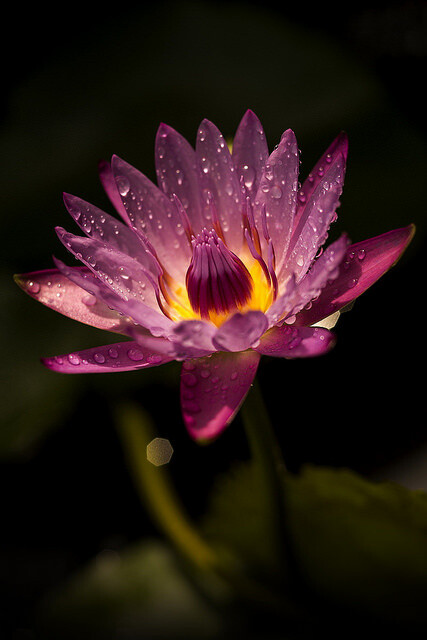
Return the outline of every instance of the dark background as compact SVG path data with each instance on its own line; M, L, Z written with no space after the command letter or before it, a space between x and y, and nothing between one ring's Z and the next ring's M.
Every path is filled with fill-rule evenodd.
M288 126L295 130L302 153L302 178L341 129L347 130L350 142L349 166L335 235L345 228L354 242L415 221L418 234L399 264L359 300L337 325L338 346L326 357L307 361L262 360L259 380L289 467L295 471L305 462L348 467L372 477L392 477L411 486L427 488L427 477L417 471L427 444L424 405L424 291L426 132L424 93L427 7L425 2L351 2L336 8L323 4L265 2L159 2L153 7L131 2L108 9L75 3L60 7L11 8L3 26L7 35L2 41L2 96L0 115L2 250L3 425L0 434L0 515L0 637L33 638L32 610L39 598L104 549L120 549L133 540L156 533L139 502L127 470L112 419L112 409L120 399L135 399L152 414L160 436L170 438L175 451L170 469L192 515L201 514L214 475L248 454L239 417L218 441L203 449L188 440L179 415L179 366L172 364L158 370L107 376L62 377L41 368L38 357L110 342L110 336L73 322L38 305L13 286L11 274L50 267L52 253L65 259L52 228L58 224L74 230L62 204L61 193L66 190L108 209L108 204L97 180L97 160L117 153L153 178L153 144L158 123L166 121L194 143L197 126L204 116L214 121L226 136L232 136L245 110L250 106L262 120L271 149Z

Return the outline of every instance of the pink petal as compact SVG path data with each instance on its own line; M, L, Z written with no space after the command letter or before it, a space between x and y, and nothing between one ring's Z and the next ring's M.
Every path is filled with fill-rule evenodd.
M149 252L138 234L127 226L95 206L75 196L64 193L64 202L69 213L87 236L98 240L109 245L115 249L139 261L146 268L150 270L153 274L157 274L157 269L153 257Z
M162 123L157 132L155 148L156 171L160 188L171 198L175 193L185 209L196 235L206 224L201 196L201 171L197 161L196 153L187 140L171 127Z
M342 192L345 173L345 158L341 155L336 158L314 190L294 232L289 249L289 254L283 268L284 274L295 273L298 281L307 272L319 249L326 240L329 228L336 215L336 210L339 205L339 198ZM280 281L282 273L278 275Z
M98 166L99 176L103 187L113 206L128 226L132 226L117 187L110 163L104 160L100 161Z
M129 321L117 312L112 310L104 303L71 280L57 269L50 269L19 275L15 277L17 284L32 297L50 308L66 316L78 321L101 329L124 334ZM85 267L76 267L72 270L80 275L84 274L89 278L90 271Z
M174 343L176 350L176 359L182 359L189 356L203 356L216 351L212 341L217 329L212 323L201 320L183 320L175 325L170 340Z
M144 175L136 169L116 156L113 156L112 167L121 197L133 227L144 234L153 245L160 260L167 270L178 282L182 282L191 256L189 245L181 219L176 207L161 190Z
M263 169L268 157L268 148L266 138L261 124L254 112L248 109L242 119L237 129L233 142L232 158L239 178L245 186L246 192L251 198L252 203L254 201L258 188L260 182Z
M326 329L315 327L297 327L285 325L281 327L275 327L266 333L261 340L260 344L255 350L261 354L275 357L292 358L297 358L312 357L324 354L334 345L335 341L334 335Z
M246 351L238 353L231 353L221 352L205 358L186 360L183 364L181 379L181 403L184 422L192 438L199 441L210 440L218 436L233 419L241 405L253 381L257 368L260 355L253 351Z
M296 199L298 184L299 156L297 143L294 133L289 129L283 133L280 143L270 155L265 165L255 200L255 219L258 229L262 229L262 208L265 207L269 233L273 242L277 265L276 272L279 273L290 240L296 206Z
M161 365L174 359L153 348L144 348L137 342L128 341L74 352L65 355L43 358L42 363L48 368L57 372L69 374L78 373L100 373L135 370Z
M284 293L272 304L266 315L272 323L276 323L281 319L285 319L291 317L295 320L295 315L306 305L319 296L322 290L328 282L331 282L338 277L340 264L344 258L349 242L347 237L344 233L340 238L330 245L315 261L311 269L297 285L295 276L289 281Z
M218 350L223 350L233 352L243 351L251 347L258 342L260 338L268 328L268 321L266 316L260 311L250 311L244 314L240 313L236 313L222 325L218 329L213 341Z
M407 247L415 232L414 224L409 226L391 231L376 237L351 245L347 250L345 258L341 263L338 277L330 284L326 285L318 299L314 302L309 310L305 309L298 314L296 321L297 326L314 324L345 306L359 296L373 284L392 266L396 263Z
M213 123L207 120L203 120L199 128L197 137L196 150L202 173L202 186L205 197L205 209L211 218L211 214L206 196L210 192L213 198L213 204L216 209L227 244L234 253L238 254L242 246L243 237L242 222L242 194L238 176L236 171L227 145L221 133Z
M148 329L155 336L165 336L169 335L173 327L173 322L169 319L159 312L136 300L126 300L117 294L91 271L74 269L66 265L58 259L54 258L55 264L62 274L84 290L99 300L125 317L123 322L133 321Z
M348 140L346 132L341 132L324 153L314 167L304 182L298 193L297 204L297 208L294 223L294 230L298 224L312 193L322 179L329 167L338 157L342 155L346 161L348 152Z

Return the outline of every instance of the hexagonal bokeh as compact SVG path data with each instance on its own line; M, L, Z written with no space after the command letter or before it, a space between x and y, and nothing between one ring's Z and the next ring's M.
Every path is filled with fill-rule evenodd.
M156 437L148 444L146 450L147 460L151 463L156 466L161 466L169 463L173 454L173 449L171 444L169 440L164 438Z

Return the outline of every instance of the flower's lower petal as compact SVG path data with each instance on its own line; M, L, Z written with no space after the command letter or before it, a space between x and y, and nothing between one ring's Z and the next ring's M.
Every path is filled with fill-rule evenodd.
M274 327L264 335L260 342L259 346L255 348L258 353L269 356L287 358L297 358L312 357L324 354L331 349L335 342L335 338L333 334L326 329L317 327L297 327L285 325L281 327Z
M352 245L348 248L344 259L341 263L338 276L331 284L327 284L317 300L313 302L310 309L304 309L297 315L296 325L300 326L313 324L341 309L362 294L396 263L412 239L416 228L412 224L407 227L397 229L367 240Z
M185 138L171 127L161 123L157 133L155 147L155 156L157 177L159 186L170 198L175 194L179 199L187 214L195 234L199 233L208 222L204 217L201 195L201 173L195 151Z
M15 276L16 283L32 297L50 308L70 318L97 328L114 332L126 334L129 320L122 316L118 312L111 309L103 302L64 275L59 269L49 269ZM71 269L79 277L85 276L94 278L86 267L76 267Z
M234 352L243 351L251 347L257 343L268 327L268 318L260 311L250 311L244 314L240 313L236 313L218 328L213 340L214 346L219 350Z
M213 123L205 119L201 124L198 131L196 145L196 151L201 170L202 180L202 189L205 193L210 192L213 198L213 205L216 209L228 247L238 255L242 246L243 236L241 215L242 211L242 192L238 177L234 167L230 152L222 134ZM208 202L206 202L207 215L211 215Z
M177 359L182 359L189 356L195 357L207 355L217 350L212 342L216 332L216 327L209 322L201 320L185 320L175 324L170 340L175 346Z
M183 280L191 255L189 244L183 227L181 218L176 207L162 191L142 173L115 155L112 161L112 169L125 207L133 227L144 234L153 245L161 262L170 274L179 282Z
M241 405L253 381L259 361L260 355L253 350L237 353L220 352L205 358L186 360L183 364L181 379L181 403L184 422L192 438L199 441L210 440L218 436L233 419Z
M174 323L168 318L159 312L151 308L136 300L124 300L106 285L88 269L87 273L84 269L74 269L66 265L58 259L54 258L55 265L62 274L77 285L113 310L123 316L123 323L131 322L136 323L147 329L156 337L163 336L167 337L171 333Z
M268 148L266 138L261 124L254 112L248 109L244 115L237 129L233 142L232 158L239 180L241 180L245 186L246 191L253 204L257 192L261 177L263 168L268 158Z
M291 236L296 205L296 200L298 185L299 158L298 147L294 132L289 129L283 133L281 141L268 158L265 164L255 199L255 206L254 211L256 224L259 232L262 228L262 209L265 208L267 214L268 230L274 246L276 261L276 270L278 274L284 260Z
M328 148L318 161L306 179L303 183L301 188L298 193L296 214L294 221L294 229L296 229L301 218L304 214L305 209L310 200L311 195L322 179L329 166L341 155L347 160L348 148L348 138L345 132L341 132Z
M114 344L73 352L65 355L43 358L42 363L48 368L57 372L69 374L118 372L153 367L169 362L174 358L164 354L161 347L160 352L153 348L143 348L139 342L121 342Z

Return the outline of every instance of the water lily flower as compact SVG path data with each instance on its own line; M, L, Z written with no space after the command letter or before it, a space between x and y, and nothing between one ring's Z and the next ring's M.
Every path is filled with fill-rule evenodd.
M291 359L325 354L335 342L331 329L341 310L366 290L398 260L414 234L413 224L352 245L344 234L323 250L331 223L335 220L344 181L348 143L342 132L324 153L302 185L298 185L299 151L293 130L286 130L271 154L258 117L249 109L240 121L231 152L223 136L213 123L205 119L199 127L195 150L175 129L161 123L156 137L155 156L158 186L118 156L99 164L101 183L122 221L77 197L65 193L65 206L86 237L56 228L59 239L82 265L70 267L54 257L55 268L17 276L17 282L28 294L54 310L88 325L127 336L129 340L43 359L45 366L62 373L95 373L144 369L175 360L182 361L181 400L183 418L190 435L199 441L215 438L233 419L252 384L261 355Z

